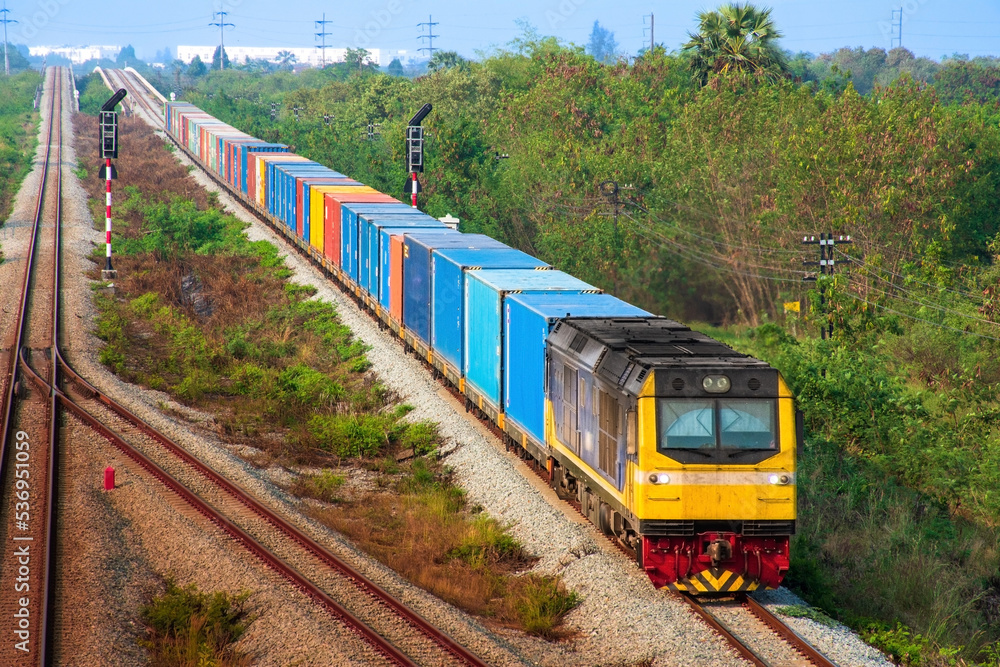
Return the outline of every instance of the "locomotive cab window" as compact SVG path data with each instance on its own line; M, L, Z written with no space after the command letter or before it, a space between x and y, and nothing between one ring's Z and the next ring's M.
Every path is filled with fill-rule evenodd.
M659 399L657 403L659 440L657 444L658 451L683 463L723 462L728 463L756 463L778 452L776 401L764 399Z

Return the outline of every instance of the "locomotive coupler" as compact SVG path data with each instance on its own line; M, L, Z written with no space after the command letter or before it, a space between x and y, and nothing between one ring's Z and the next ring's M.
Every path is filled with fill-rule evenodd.
M707 546L706 553L711 559L712 566L717 567L722 563L728 560L732 557L732 547L729 541L724 539L716 539Z

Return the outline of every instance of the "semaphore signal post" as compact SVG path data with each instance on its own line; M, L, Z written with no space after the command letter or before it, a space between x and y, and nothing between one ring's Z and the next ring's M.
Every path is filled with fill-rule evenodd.
M106 265L102 272L102 280L108 281L117 279L117 271L113 269L112 263L111 228L111 181L118 176L112 160L118 158L118 116L114 109L127 95L127 91L122 87L102 106L100 114L100 156L105 161L100 170L100 174L106 179Z

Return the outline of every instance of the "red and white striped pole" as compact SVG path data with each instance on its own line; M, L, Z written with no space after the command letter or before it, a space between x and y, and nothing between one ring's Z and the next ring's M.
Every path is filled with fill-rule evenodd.
M411 202L413 208L417 208L417 195L418 187L417 174L416 171L412 172L412 187Z
M112 253L111 238L111 197L112 175L112 162L110 156L106 161L105 172L106 170L106 264L105 271L108 272L107 277L109 278L113 277L113 270L111 258Z

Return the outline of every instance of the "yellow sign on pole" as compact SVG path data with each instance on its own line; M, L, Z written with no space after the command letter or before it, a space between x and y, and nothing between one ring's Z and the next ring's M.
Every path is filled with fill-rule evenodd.
M791 312L800 313L800 301L795 301L793 302L784 302L784 308L785 312Z

